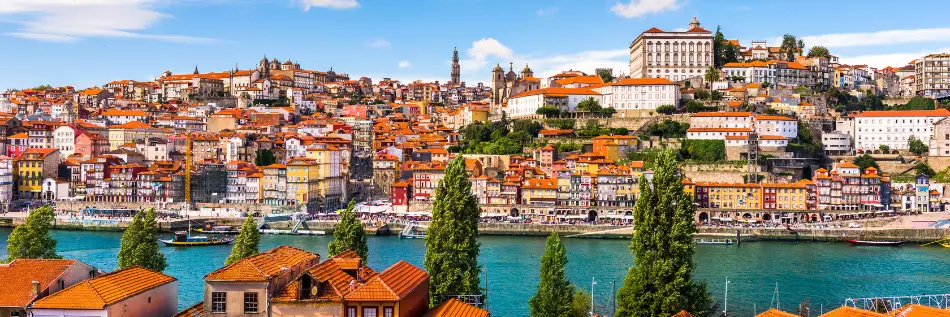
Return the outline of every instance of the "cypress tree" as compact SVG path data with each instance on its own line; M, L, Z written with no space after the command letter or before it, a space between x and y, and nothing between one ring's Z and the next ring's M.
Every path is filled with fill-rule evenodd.
M235 239L235 243L229 256L226 260L225 265L229 265L239 261L244 258L252 256L259 253L260 234L257 228L257 224L254 218L249 215L243 224L239 233Z
M356 212L354 211L355 201L351 199L347 207L340 214L340 220L334 227L333 233L334 241L331 241L328 246L328 253L330 257L337 255L348 250L352 250L359 255L364 263L367 261L368 253L368 248L367 237L360 221L356 216Z
M541 259L540 278L536 294L529 301L530 312L532 317L560 317L572 315L572 307L574 288L565 276L565 268L568 261L565 248L562 243L557 232L552 232L546 241L545 252Z
M634 207L634 221L635 227L630 248L635 257L634 265L630 269L618 294L616 316L671 316L681 310L686 310L697 316L709 316L717 309L704 284L694 282L691 277L694 267L692 257L695 251L691 235L697 231L693 223L694 207L690 198L683 190L675 156L671 151L665 151L658 155L653 180L649 183L642 175L639 180L640 196Z
M35 259L39 258L56 259L60 258L56 253L56 249L57 241L50 236L49 232L55 219L55 214L52 208L47 204L42 207L32 210L23 224L15 228L8 238L8 243L6 248L8 255L6 261L8 262L21 258Z
M152 208L146 211L141 211L136 214L132 222L123 235L120 245L120 250L118 255L119 267L123 269L135 266L141 266L148 269L161 272L168 266L164 255L160 252L157 239L157 233L158 229L155 210Z
M471 183L465 170L464 160L460 155L447 166L444 177L438 184L432 210L433 218L426 232L426 252L424 264L430 275L429 293L430 307L434 307L452 295L482 295L480 280L481 267L478 263L479 247L480 248L478 226L480 210L475 197L471 191Z

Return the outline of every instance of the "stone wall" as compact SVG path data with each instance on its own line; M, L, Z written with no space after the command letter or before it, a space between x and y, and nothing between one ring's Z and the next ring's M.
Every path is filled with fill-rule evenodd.
M950 236L950 230L944 229L795 229L794 233L782 228L758 228L750 229L739 229L743 235L750 234L761 240L792 240L815 241L836 241L841 240L842 236L867 240L908 241L918 243L930 242ZM737 228L702 228L698 231L703 234L710 234L735 237Z

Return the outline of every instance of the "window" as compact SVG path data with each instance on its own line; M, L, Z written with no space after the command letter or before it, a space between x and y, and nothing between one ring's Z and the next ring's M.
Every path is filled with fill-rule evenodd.
M244 292L244 313L258 313L258 293L254 292Z
M345 317L357 317L357 308L355 307L347 307Z
M212 297L211 310L213 312L226 312L226 298L227 296L225 292L212 292L211 297Z
M363 307L362 317L378 317L377 311L377 307Z

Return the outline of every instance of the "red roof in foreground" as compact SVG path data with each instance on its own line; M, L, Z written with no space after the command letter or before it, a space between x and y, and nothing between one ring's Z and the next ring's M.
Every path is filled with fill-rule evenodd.
M36 281L40 283L41 291L45 290L55 281L72 265L78 261L72 260L44 259L17 259L10 263L4 264L0 264L0 278L2 278L2 283L0 283L0 307L24 307L31 302L35 298L32 294L32 282Z
M174 277L140 267L133 267L114 272L81 282L46 297L34 303L32 308L43 309L65 309L100 310L106 307L147 291L176 281Z
M455 298L451 298L427 312L423 317L485 317L489 316L488 311L465 303Z

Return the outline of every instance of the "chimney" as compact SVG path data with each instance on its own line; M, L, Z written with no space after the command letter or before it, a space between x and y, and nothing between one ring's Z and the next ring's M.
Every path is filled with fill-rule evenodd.
M34 298L39 296L40 290L40 282L36 281L32 281L32 295Z

